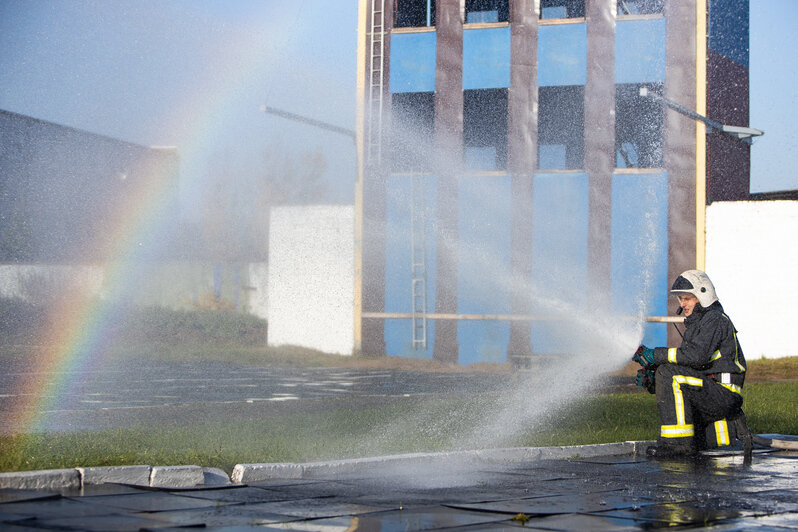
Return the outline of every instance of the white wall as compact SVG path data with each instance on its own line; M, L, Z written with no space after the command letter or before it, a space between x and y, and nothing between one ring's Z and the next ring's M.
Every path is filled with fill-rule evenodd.
M798 355L798 313L795 308L798 301L798 201L745 201L741 202L715 202L708 206L706 223L706 270L716 288L720 300L739 332L738 337L746 357L752 359L764 356L771 358Z
M19 298L33 303L46 304L55 296L62 293L68 287L80 287L95 295L101 295L104 281L104 267L95 265L21 265L5 264L0 266L0 297L7 298Z
M272 208L270 217L268 285L268 342L270 346L295 345L343 355L351 355L354 347L353 323L354 315L354 211L352 206L287 206Z
M268 319L268 263L264 262L260 263L252 263L248 264L249 293L247 298L248 304L247 308L248 312L256 316L264 319Z

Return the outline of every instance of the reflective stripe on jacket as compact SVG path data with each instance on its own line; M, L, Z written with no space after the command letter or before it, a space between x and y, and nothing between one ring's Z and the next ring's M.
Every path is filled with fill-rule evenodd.
M716 302L705 309L697 306L691 315L685 319L685 329L682 345L677 348L659 347L654 349L654 357L657 364L673 363L694 368L708 375L731 374L731 384L742 387L746 365L744 355L739 343L734 325L724 312L720 302Z

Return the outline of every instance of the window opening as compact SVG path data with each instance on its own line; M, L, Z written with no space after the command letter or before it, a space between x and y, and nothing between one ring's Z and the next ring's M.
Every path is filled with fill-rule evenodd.
M663 138L664 114L662 105L648 98L640 96L639 91L641 84L621 84L616 86L615 144L616 158L616 168L661 168L663 164ZM645 84L650 92L662 96L663 83Z
M508 112L507 89L481 89L464 91L463 128L463 137L465 164L466 170L484 170L488 171L501 170L506 170L507 159Z
M554 19L577 18L581 18L585 17L585 0L540 0L540 19Z
M466 19L466 23L488 23L505 22L509 21L509 0L466 0L465 5Z
M664 0L617 0L617 13L619 16L628 15L635 15L658 14L663 13L664 5Z
M394 0L394 21L393 26L397 28L406 27L422 27L435 26L435 8L436 0Z
M538 168L548 170L567 170L584 168L584 86L557 86L539 87L538 124Z
M399 93L391 95L391 129L392 133L391 150L391 167L394 172L427 171L431 170L431 154L434 126L434 92L420 92L418 93Z

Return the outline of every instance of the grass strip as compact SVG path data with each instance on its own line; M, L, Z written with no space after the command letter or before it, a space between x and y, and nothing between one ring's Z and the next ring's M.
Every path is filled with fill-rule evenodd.
M485 413L485 398L447 398L416 404L392 405L354 409L332 409L322 412L294 412L289 415L276 415L257 420L215 421L190 426L172 425L38 435L18 435L0 438L0 472L94 466L135 465L197 465L220 468L230 473L236 463L303 462L416 452L430 452L456 449L463 434L474 427ZM594 444L622 441L656 439L658 424L655 396L642 392L607 394L577 401L534 427L518 430L512 441L496 441L496 446L544 446ZM746 385L744 408L751 428L758 433L798 434L798 382L773 382ZM484 408L475 408L477 401Z

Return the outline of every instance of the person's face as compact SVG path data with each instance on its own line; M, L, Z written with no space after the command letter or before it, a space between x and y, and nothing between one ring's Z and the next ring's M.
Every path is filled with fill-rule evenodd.
M682 309L683 315L687 316L691 315L698 301L697 297L692 294L680 294L678 297L679 303Z

